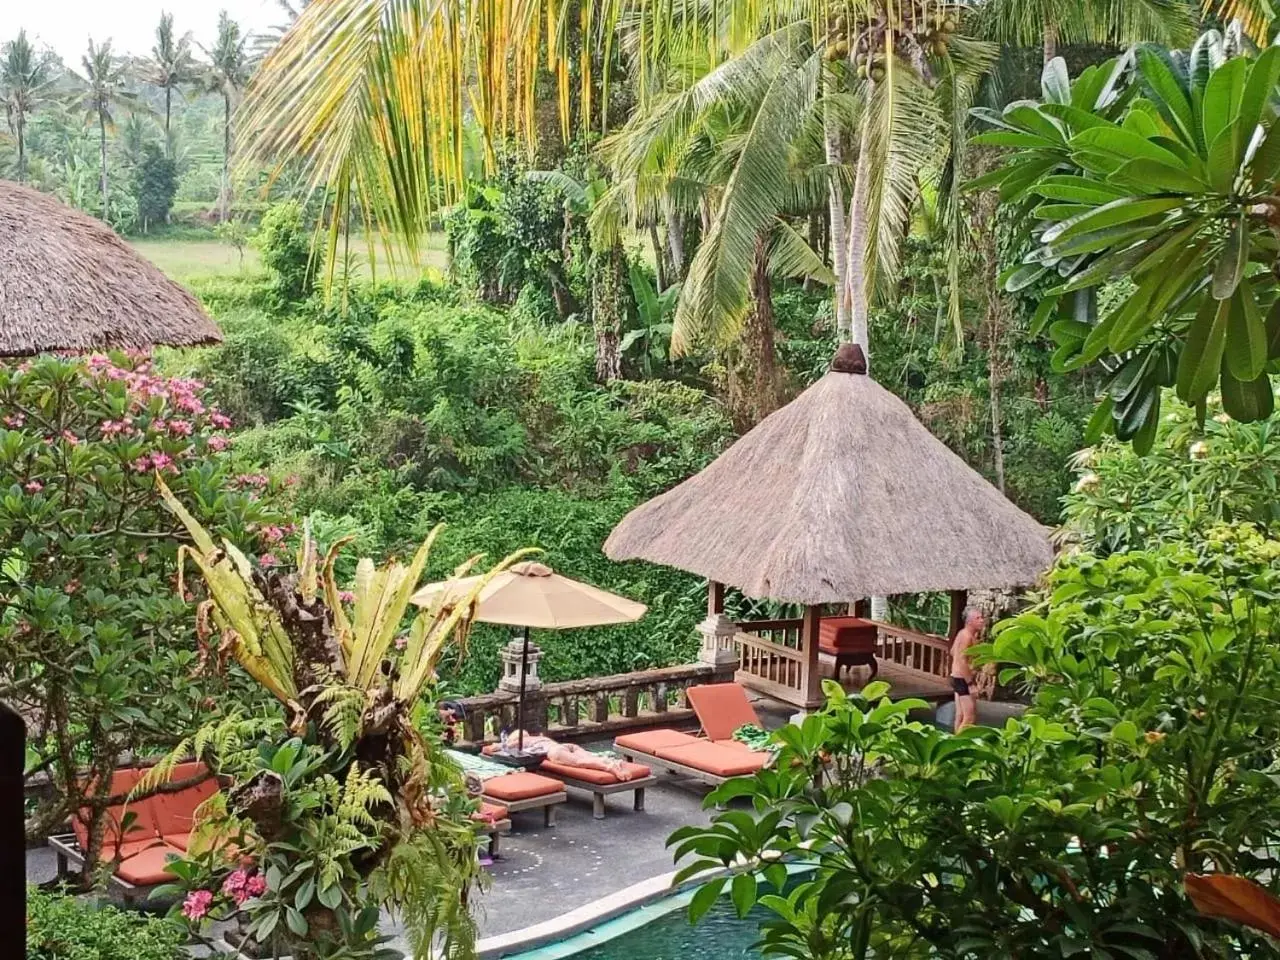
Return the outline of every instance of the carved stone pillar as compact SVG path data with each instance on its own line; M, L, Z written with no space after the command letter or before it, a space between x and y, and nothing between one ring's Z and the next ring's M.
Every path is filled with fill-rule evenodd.
M720 613L711 614L696 627L702 639L698 660L719 670L736 668L739 658L737 646L733 639L739 630L737 624Z

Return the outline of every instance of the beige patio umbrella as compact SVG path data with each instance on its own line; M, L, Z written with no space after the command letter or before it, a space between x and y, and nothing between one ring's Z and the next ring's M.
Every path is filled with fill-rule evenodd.
M522 627L523 643L517 726L520 733L519 748L523 747L523 713L530 629L568 629L633 622L643 616L647 609L644 605L585 583L555 573L549 566L526 560L495 576L479 594L474 619L488 623ZM450 605L464 599L481 578L469 577L425 585L411 599L418 606Z

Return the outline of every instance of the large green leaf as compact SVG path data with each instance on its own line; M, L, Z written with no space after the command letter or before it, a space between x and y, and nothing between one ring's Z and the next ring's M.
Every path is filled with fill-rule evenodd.
M1196 141L1193 132L1194 119L1192 104L1180 78L1176 76L1162 55L1152 48L1141 48L1137 54L1143 78L1155 96L1162 113L1188 144L1194 145Z
M1110 202L1087 213L1070 219L1047 230L1042 238L1042 242L1056 245L1064 241L1113 226L1122 225L1158 216L1183 205L1184 201L1181 197L1165 198L1124 198Z
M1280 121L1269 117L1266 135L1254 153L1248 165L1250 185L1255 188L1268 189L1280 175Z
M1035 184L1034 191L1047 199L1093 204L1103 204L1129 196L1128 193L1109 183L1077 176L1054 175L1043 178Z
M1210 297L1205 297L1189 329L1179 361L1176 386L1179 397L1189 403L1196 403L1205 396L1217 381L1225 347L1226 331L1231 305L1231 300L1218 301Z
M1238 380L1244 382L1253 381L1262 373L1267 361L1267 340L1265 324L1249 283L1242 283L1236 290L1229 316L1224 357L1224 366Z
M1205 144L1213 144L1223 130L1237 118L1249 70L1249 61L1239 56L1227 61L1212 73L1205 88L1202 109L1202 130Z
M1071 104L1071 81L1064 58L1055 57L1043 67L1041 81L1041 89L1045 101L1056 104Z
M1208 185L1185 167L1172 165L1144 157L1125 162L1108 176L1108 181L1115 184L1125 184L1141 190L1145 193L1170 192L1197 194L1206 192Z
M1172 152L1131 131L1115 128L1096 127L1083 131L1071 138L1070 144L1071 150L1113 155L1120 164L1133 159L1146 158L1167 164L1175 168L1182 166L1181 158Z
M1214 268L1212 292L1214 299L1225 300L1234 294L1243 278L1249 255L1249 240L1247 219L1242 213L1231 228L1225 244Z
M1280 47L1272 46L1264 50L1253 63L1239 105L1238 115L1235 121L1241 128L1241 137L1245 144L1251 139L1268 103L1275 97L1277 81L1280 77Z
M1207 159L1207 169L1214 192L1222 194L1231 194L1237 176L1243 150L1241 124L1233 122L1222 129L1215 140L1211 142Z
M1252 422L1266 419L1271 416L1274 408L1274 396L1270 377L1264 373L1251 380L1240 380L1231 371L1225 360L1221 373L1221 391L1224 411L1234 419L1243 422Z

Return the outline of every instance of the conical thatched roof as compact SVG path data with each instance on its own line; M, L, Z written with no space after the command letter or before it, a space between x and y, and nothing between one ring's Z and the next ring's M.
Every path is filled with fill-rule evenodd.
M136 253L102 222L64 205L52 196L0 179L0 355L29 355L53 350L145 349L158 344L180 346L219 342L222 335L195 298Z
M606 540L605 553L614 560L642 559L679 568L740 589L751 597L815 604L918 592L1016 586L1032 583L1053 561L1046 528L1020 510L932 435L897 397L864 374L831 371L788 405L766 418L699 474L629 513Z

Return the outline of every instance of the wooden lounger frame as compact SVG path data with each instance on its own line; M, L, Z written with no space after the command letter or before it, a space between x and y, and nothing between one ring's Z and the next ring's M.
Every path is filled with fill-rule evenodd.
M499 857L499 836L511 833L512 823L509 817L490 822L482 820L477 822L481 825L480 833L488 837L489 841L488 855L495 859Z
M643 812L645 808L645 788L658 785L658 778L652 775L606 784L571 777L558 772L538 771L542 775L559 780L568 788L591 793L593 801L593 819L604 819L606 814L606 796L634 790L633 810Z
M486 794L482 794L486 802L506 807L510 814L531 809L543 809L544 825L549 828L555 826L556 814L556 807L567 802L568 796L563 789L557 792L516 800L508 800Z

